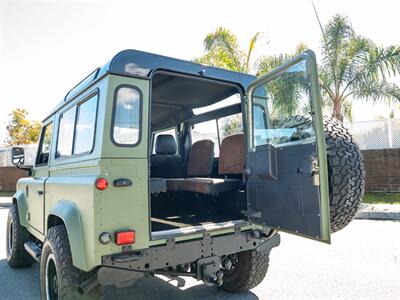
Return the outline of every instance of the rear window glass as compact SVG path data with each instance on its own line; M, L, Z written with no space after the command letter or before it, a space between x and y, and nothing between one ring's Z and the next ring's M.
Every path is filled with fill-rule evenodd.
M128 86L122 86L117 89L114 105L113 128L112 134L113 142L118 145L123 145L132 146L138 143L140 138L140 118L141 96L139 91L137 88Z

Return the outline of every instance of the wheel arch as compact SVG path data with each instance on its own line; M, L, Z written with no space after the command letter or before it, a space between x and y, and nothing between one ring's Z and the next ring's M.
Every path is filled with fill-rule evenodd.
M12 199L12 203L17 205L17 208L19 217L20 225L26 228L27 228L28 224L26 219L27 211L27 205L25 193L23 190L17 190Z
M83 229L80 215L78 207L72 201L66 200L59 200L56 204L51 210L47 217L47 226L46 233L51 227L59 225L64 225L67 231L71 252L73 265L78 268L86 271L88 268L86 256L85 246L83 234Z

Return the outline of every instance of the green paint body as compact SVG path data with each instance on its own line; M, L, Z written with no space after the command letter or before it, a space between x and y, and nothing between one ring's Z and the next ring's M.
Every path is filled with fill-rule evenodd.
M104 232L114 233L121 230L133 229L136 233L136 241L132 246L132 250L144 249L156 245L165 244L167 240L151 240L149 217L150 213L149 200L149 163L148 159L150 131L149 124L149 115L151 79L147 78L131 77L112 74L106 74L94 82L77 95L60 106L42 124L54 123L48 166L34 166L32 177L20 179L17 184L17 191L13 197L18 205L21 225L27 228L34 236L43 242L50 225L58 220L65 224L68 233L74 265L83 271L89 271L100 265L102 256L121 252L122 248L113 242L103 246L99 241L99 235ZM66 110L92 95L97 92L98 100L97 116L93 151L89 154L73 156L67 159L55 159L55 147L60 115ZM140 143L134 147L119 147L112 143L111 136L113 105L115 89L121 84L135 86L142 91L141 132ZM316 70L314 65L311 69L312 96L316 111L316 131L320 168L322 221L324 230L321 240L329 243L329 228L328 185L325 144ZM116 178L130 178L134 184L126 187L114 187L112 183ZM106 178L109 183L108 188L102 191L96 189L95 183L98 178ZM176 242L200 238L204 235L198 233L177 237ZM234 233L234 227L210 232L211 236ZM244 225L241 230L261 228L258 224ZM38 195L38 190L44 190L43 195ZM312 57L311 64L316 59Z

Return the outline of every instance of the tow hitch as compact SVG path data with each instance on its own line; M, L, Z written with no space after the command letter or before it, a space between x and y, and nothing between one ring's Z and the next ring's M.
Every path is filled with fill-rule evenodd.
M212 257L203 258L198 260L197 265L197 278L198 280L202 280L206 285L211 286L221 286L223 282L223 273L220 269L221 264L220 257L216 256L212 256Z

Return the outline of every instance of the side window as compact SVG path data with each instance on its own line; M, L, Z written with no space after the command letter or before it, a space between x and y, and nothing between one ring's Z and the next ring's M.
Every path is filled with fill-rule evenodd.
M220 145L223 139L228 136L234 134L243 133L242 113L238 113L236 114L227 116L217 119L195 124L191 130L192 144L200 140L209 139L214 142L214 157L219 157Z
M43 165L48 164L52 136L53 128L53 123L51 123L43 127L41 134L37 157L36 160L36 165Z
M112 136L112 140L114 144L122 146L134 146L140 141L140 121L141 99L141 94L137 88L126 86L122 86L117 89L117 91L115 95L114 104Z
M94 96L78 106L77 119L75 130L75 137L73 154L78 154L91 152L94 144L95 123L96 119L97 105L97 96Z
M56 154L56 158L64 156L68 156L72 155L72 149L74 130L76 107L72 107L61 115L60 120L58 134Z
M219 132L221 141L226 137L233 134L243 133L243 128L242 113L232 115L223 117L219 119L217 119L218 123Z
M215 119L213 120L207 121L205 122L194 124L191 130L191 134L192 144L200 140L208 139L213 141L214 143L214 157L219 157L219 143L218 134L217 123Z
M61 115L59 124L57 144L56 154L56 158L66 157L79 154L90 153L93 148L94 142L95 127L97 110L97 95L91 97L77 106L72 107Z
M175 128L171 129L170 129L162 131L157 132L153 134L153 141L152 154L156 154L156 144L157 136L160 135L172 135L174 138L176 143L177 141L176 132Z

